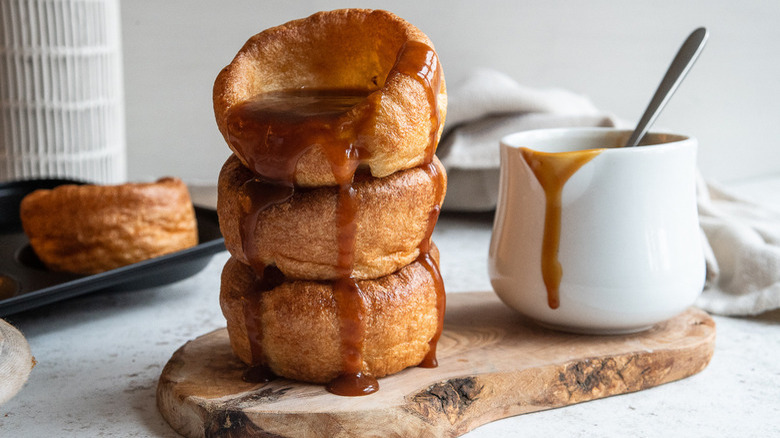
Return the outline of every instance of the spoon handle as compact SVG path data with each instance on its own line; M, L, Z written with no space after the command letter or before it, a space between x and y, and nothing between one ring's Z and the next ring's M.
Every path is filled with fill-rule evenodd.
M657 89L651 101L625 146L629 147L636 146L644 136L670 98L674 93L683 79L686 75L701 52L708 37L708 32L704 27L700 27L691 33L680 48Z

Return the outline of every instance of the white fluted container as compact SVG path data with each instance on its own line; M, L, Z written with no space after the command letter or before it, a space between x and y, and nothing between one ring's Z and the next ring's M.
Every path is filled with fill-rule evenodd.
M100 183L117 183L126 180L126 161L119 0L0 0L0 181L41 177L69 177Z

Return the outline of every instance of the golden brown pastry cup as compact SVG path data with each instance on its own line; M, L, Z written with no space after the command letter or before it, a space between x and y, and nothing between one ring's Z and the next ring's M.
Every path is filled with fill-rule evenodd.
M248 324L259 329L264 361L275 374L292 379L317 383L329 382L338 376L342 369L341 338L339 333L340 321L331 283L312 281L288 281L270 290L258 293L253 290L255 278L253 269L231 257L223 268L220 301L227 324L231 347L240 360L249 365L256 365L247 329L247 317L254 318ZM374 280L365 280L357 282L366 302L366 333L362 352L364 364L362 372L381 377L420 363L430 349L429 344L437 329L436 289L431 275L421 263L415 261L397 272ZM438 251L432 248L431 255L438 261ZM248 313L245 305L255 306Z
M332 280L340 277L338 270L338 205L339 189L333 186L310 189L296 189L292 197L286 201L261 211L258 216L254 236L246 242L254 247L252 251L244 251L240 230L251 209L250 196L241 187L254 176L234 155L225 162L219 177L217 206L221 229L228 251L242 263L252 265L275 265L287 278L321 280ZM398 172L383 178L357 175L353 184L358 203L355 219L357 226L352 277L358 279L370 279L389 274L412 262L419 254L418 247L427 234L430 213L435 206L441 206L446 190L446 173L440 162L435 157L432 163L441 175L441 190L437 192L436 185L440 183L424 169L419 167Z
M84 274L93 274L113 269L194 246L198 243L197 225L193 206L186 186L180 179L164 178L152 183L132 183L110 186L86 185L63 185L50 190L37 190L24 197L20 207L20 215L23 228L36 255L51 270Z
M360 89L377 93L356 106L346 116L347 120L364 118L367 112L372 113L372 123L357 123L368 129L359 133L369 157L362 159L375 177L383 177L400 170L418 166L426 160L429 146L434 150L444 124L447 100L446 87L442 72L438 91L433 89L435 105L432 109L428 91L417 74L408 74L400 71L395 62L406 42L421 42L433 49L430 39L413 25L387 11L360 9L345 9L319 13L266 30L249 39L228 66L221 71L214 84L213 101L217 124L225 140L246 166L251 162L230 142L228 130L228 114L232 107L262 93L293 89ZM337 179L321 146L311 148L299 158L292 180L298 186L336 185ZM439 127L432 117L438 111ZM434 141L432 145L431 132L435 130ZM380 102L376 107L368 101Z

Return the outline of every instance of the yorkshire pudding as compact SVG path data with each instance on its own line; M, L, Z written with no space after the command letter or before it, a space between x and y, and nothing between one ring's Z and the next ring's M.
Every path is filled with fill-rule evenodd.
M332 280L338 278L339 189L333 186L308 189L296 188L292 196L284 201L253 212L256 193L245 189L244 184L253 179L253 174L233 155L226 161L219 176L217 209L226 246L232 256L244 263L255 266L274 265L290 279ZM360 173L356 175L352 186L357 200L357 208L354 218L357 227L355 242L352 278L359 279L376 278L391 273L412 262L419 254L419 246L429 230L430 213L436 207L441 206L446 190L446 173L436 157L429 166L414 168L398 172L383 178L374 178ZM249 230L246 243L242 238L242 229L247 224Z
M379 10L345 9L319 13L263 31L248 40L229 65L220 72L214 84L213 101L217 124L224 138L243 164L256 173L269 179L289 181L299 186L342 185L357 165L369 166L372 176L383 177L430 161L438 142L446 114L446 87L438 58L428 37L415 27L392 13ZM328 100L344 92L349 103L340 100L334 106L322 107L321 96Z
M193 206L186 186L180 179L164 178L152 183L132 183L110 186L86 185L63 185L50 190L36 190L23 199L20 208L20 216L23 228L36 255L51 270L85 274L95 274L197 245L198 240L197 225Z
M221 285L220 302L227 324L231 347L240 360L249 365L258 365L258 352L262 361L277 375L293 379L325 384L337 377L343 366L338 308L334 295L332 283L313 281L287 281L267 291L256 291L255 286L255 272L249 267L230 257L223 270ZM375 280L365 280L357 282L365 302L366 328L362 352L364 372L379 378L421 363L430 349L429 342L436 333L438 322L436 286L430 272L420 262L414 262L395 273ZM437 261L438 255L435 249L430 252Z

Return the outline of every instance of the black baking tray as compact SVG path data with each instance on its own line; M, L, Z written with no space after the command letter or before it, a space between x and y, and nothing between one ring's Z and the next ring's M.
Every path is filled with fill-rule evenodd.
M191 276L201 271L215 254L225 250L224 240L220 232L216 211L195 205L195 210L198 226L199 244L187 249L93 275L78 275L51 271L46 268L34 253L22 229L19 214L19 206L23 197L36 189L51 188L64 184L84 184L80 181L64 179L45 179L0 183L0 317L20 312L88 293L106 289L137 290L172 283Z

